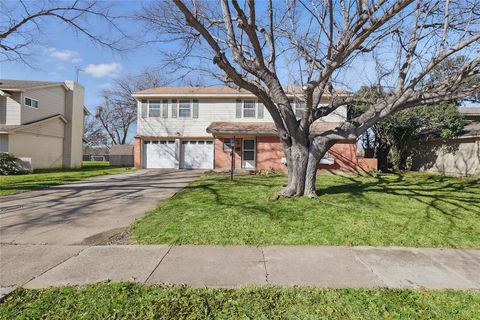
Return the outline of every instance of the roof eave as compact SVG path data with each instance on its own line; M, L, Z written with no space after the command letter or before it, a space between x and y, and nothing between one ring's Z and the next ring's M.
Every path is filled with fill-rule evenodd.
M196 98L225 98L248 97L257 97L251 93L246 93L240 92L242 93L230 93L226 94L222 93L217 94L195 93L180 94L176 93L177 94L157 93L133 93L131 97L138 98L191 98L189 97ZM290 93L287 93L287 97L291 97L292 98L301 95L301 93L294 94ZM341 93L343 94L335 94L335 96L342 97L347 97L352 94ZM324 94L325 97L330 97L333 95L328 94Z
M34 86L27 87L21 88L16 87L10 88L2 88L0 89L4 91L21 92L25 92L33 90L41 89L46 88L60 86L64 87L65 90L71 90L64 84L66 83L53 83L55 84L50 84Z

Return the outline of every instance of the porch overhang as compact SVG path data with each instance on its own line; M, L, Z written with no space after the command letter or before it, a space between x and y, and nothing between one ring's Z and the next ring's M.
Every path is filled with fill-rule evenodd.
M210 133L215 136L228 135L277 135L277 131L273 122L212 122L206 129L207 133ZM326 122L318 121L312 124L311 130L311 134L318 134L330 130L335 129L343 123L337 122Z

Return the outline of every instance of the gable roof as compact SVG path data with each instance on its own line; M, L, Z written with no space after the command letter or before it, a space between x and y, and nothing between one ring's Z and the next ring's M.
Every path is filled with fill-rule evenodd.
M23 91L36 88L43 87L57 86L61 85L64 86L66 85L62 82L40 81L21 80L5 79L0 79L0 90L11 91Z
M132 94L132 96L136 97L149 96L183 96L208 96L212 95L227 96L233 96L242 95L253 96L253 94L245 89L237 88L233 88L225 86L211 86L207 87L206 86L202 87L161 87L151 88L139 91ZM302 87L286 87L285 89L287 94L291 95L298 94L302 93ZM333 91L337 94L344 95L351 93L347 91L342 89L336 89Z

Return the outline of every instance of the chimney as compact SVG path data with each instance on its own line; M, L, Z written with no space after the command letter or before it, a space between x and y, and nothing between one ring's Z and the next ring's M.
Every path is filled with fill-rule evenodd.
M65 168L74 168L81 167L82 162L83 150L84 116L84 88L79 84L71 80L68 80L64 82L68 90L65 96L65 117L68 123L65 125L64 146L64 158L63 160Z

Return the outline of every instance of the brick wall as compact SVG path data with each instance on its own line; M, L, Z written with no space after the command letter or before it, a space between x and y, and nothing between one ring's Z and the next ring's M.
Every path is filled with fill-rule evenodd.
M356 158L356 142L349 140L345 140L337 143L329 149L329 157L334 159L335 163L331 165L321 164L318 169L325 170L336 170L350 172L358 172L363 173L372 171L377 169L377 159L372 159Z
M227 170L231 168L231 161L232 159L230 151L223 151L223 138L215 138L214 142L215 144L215 148L214 152L215 156L215 169L222 169ZM235 169L241 169L241 139L236 138L235 157Z
M329 156L335 160L335 163L331 165L321 164L318 169L325 170L355 172L365 173L377 169L377 159L365 159L356 157L356 141L346 140L336 143L329 151ZM256 136L257 147L256 162L257 170L268 170L272 169L282 171L286 171L287 167L281 163L281 159L285 157L283 151L281 144L278 138L273 136ZM223 138L215 138L215 169L230 169L231 163L231 157L230 152L223 151ZM241 136L237 140L235 164L237 169L241 169Z
M135 137L134 140L134 166L137 168L142 168L142 139L139 137Z
M272 169L276 170L285 171L287 170L287 166L281 163L281 159L285 157L281 143L277 137L271 136L262 136L257 138L257 170L268 170Z

